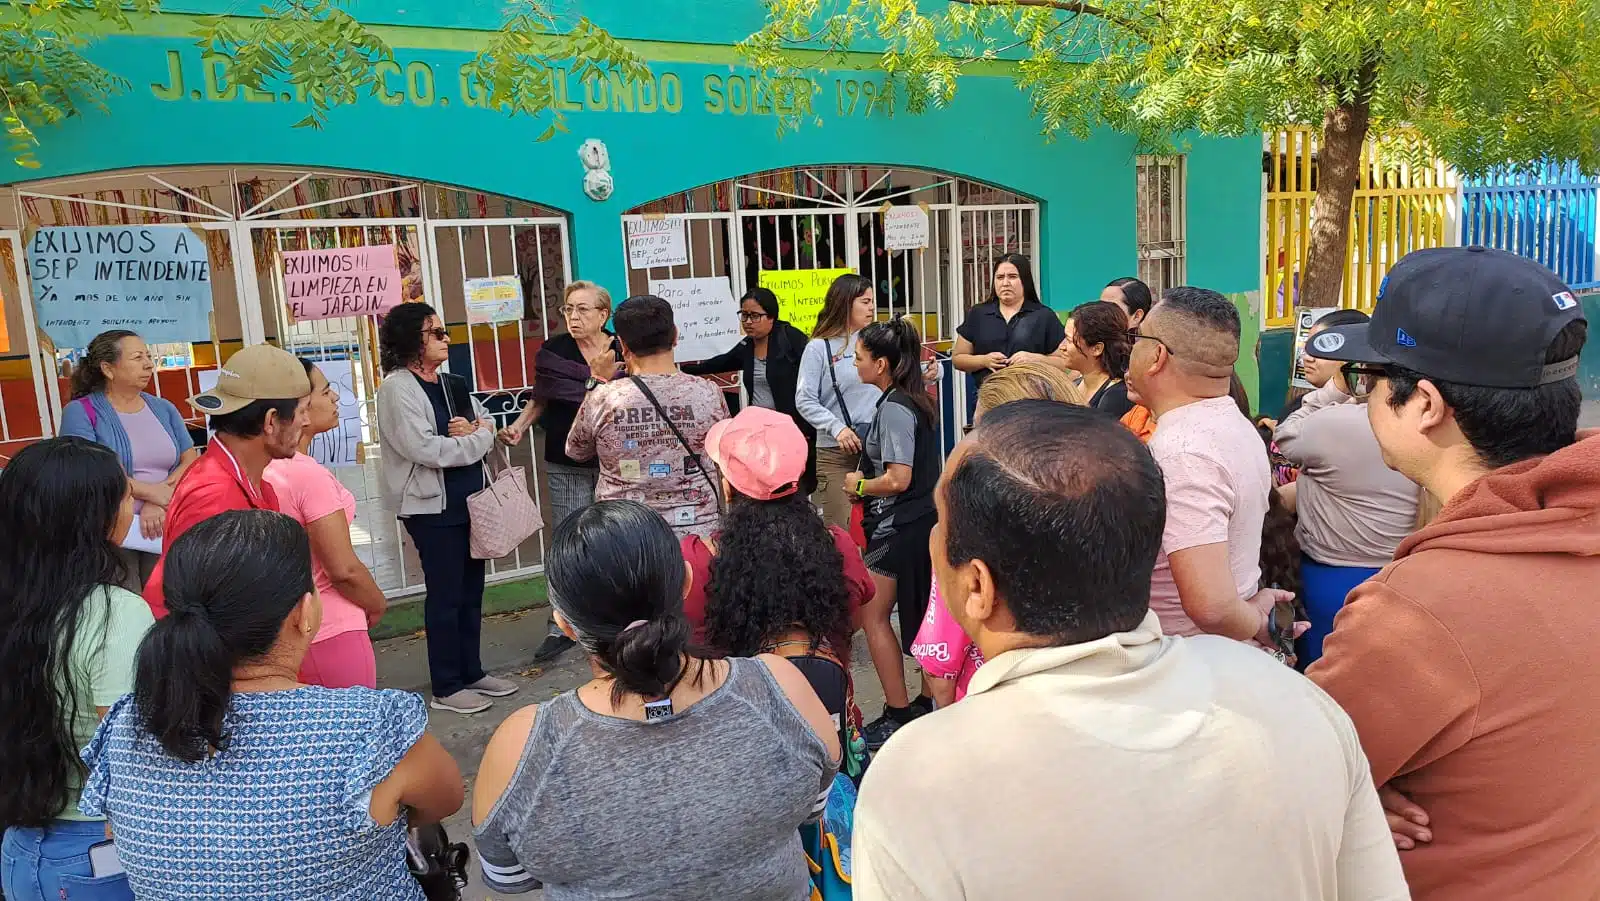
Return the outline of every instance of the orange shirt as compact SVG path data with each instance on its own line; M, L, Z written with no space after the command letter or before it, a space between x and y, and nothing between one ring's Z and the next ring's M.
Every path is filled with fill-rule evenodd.
M1155 431L1155 419L1148 409L1140 405L1135 405L1130 411L1122 416L1120 420L1122 424L1128 428L1144 443L1148 443Z

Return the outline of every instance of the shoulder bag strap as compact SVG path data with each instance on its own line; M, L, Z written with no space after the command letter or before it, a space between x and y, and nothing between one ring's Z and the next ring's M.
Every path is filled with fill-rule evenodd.
M856 428L842 394L837 376L831 351L831 342L824 337L825 354L825 364L831 379L833 392L840 407L841 415L850 431L856 431Z
M97 413L92 402L91 396L86 395L79 400L87 416L91 429L97 429Z
M627 377L652 405L660 418L670 429L688 455L700 460L701 454L695 451L681 431L672 421L665 410L643 379L634 374ZM702 462L699 467L701 473L710 488L716 501L719 513L723 512L723 500L721 486L712 479L706 466Z

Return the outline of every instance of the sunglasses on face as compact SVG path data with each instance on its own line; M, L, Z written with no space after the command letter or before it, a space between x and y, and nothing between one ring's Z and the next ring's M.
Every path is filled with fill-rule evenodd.
M431 329L424 329L422 334L426 337L431 337L440 341L447 341L449 336L448 332L445 328L440 327Z
M1385 367L1367 364L1351 363L1341 368L1339 377L1347 394L1357 399L1365 399L1370 396L1378 380L1387 376Z

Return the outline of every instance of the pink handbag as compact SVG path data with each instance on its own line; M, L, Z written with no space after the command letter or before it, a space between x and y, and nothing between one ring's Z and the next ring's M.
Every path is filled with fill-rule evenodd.
M512 554L528 537L543 528L542 512L529 493L523 468L511 465L508 450L502 447L498 454L492 452L485 460L486 487L467 499L470 522L470 554L475 559L493 560Z

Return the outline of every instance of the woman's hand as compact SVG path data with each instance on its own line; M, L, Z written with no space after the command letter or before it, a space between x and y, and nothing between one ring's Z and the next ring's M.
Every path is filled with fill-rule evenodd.
M1016 365L1024 363L1037 362L1035 363L1046 362L1050 359L1044 355L1032 352L1020 351L1006 359L1006 365Z
M1430 843L1432 836L1429 826L1429 817L1425 810L1393 788L1386 785L1377 789L1397 850L1412 850L1419 844Z
M841 448L848 453L860 453L862 450L862 444L860 439L852 428L846 427L835 436Z
M174 489L172 485L166 482L154 483L141 482L137 484L139 490L135 492L135 497L149 504L155 504L162 507L170 506Z
M996 371L1010 364L1013 360L1001 352L994 352L978 357L982 362L984 367L992 371Z
M163 536L166 517L166 508L159 504L147 502L140 511L140 530L143 537L150 540L158 539Z
M449 437L456 438L470 436L480 425L461 417L454 417L446 424Z
M526 427L519 422L498 430L497 439L504 445L513 447L519 445L525 433Z
M855 471L845 475L841 488L845 493L853 498L858 497L857 492L857 486L865 477L863 472Z

